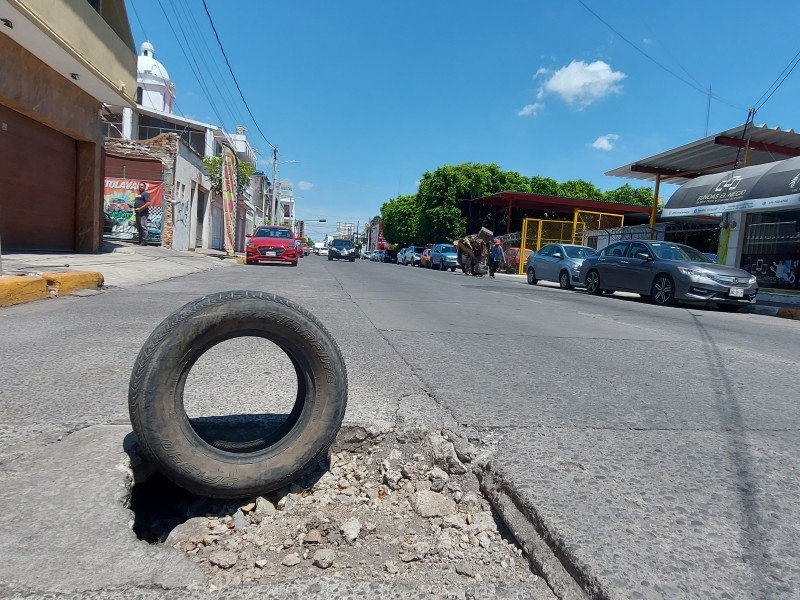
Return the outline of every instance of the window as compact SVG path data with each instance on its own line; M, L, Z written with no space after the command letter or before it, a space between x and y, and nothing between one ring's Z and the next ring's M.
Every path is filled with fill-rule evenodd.
M609 246L604 252L604 256L613 256L620 257L625 256L625 251L628 245L627 243L619 243Z
M628 257L636 258L636 254L641 252L646 254L652 257L650 252L648 248L643 244L639 242L635 242L630 245L628 252Z
M548 257L552 255L553 250L556 246L554 246L550 244L544 246L539 250L537 254L541 256Z

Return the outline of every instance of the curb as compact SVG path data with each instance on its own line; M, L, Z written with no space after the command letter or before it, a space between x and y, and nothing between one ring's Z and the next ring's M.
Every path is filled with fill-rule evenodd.
M796 320L800 320L800 307L796 308L780 307L761 305L756 304L745 308L741 312L752 314L756 314Z
M69 294L82 289L99 289L104 283L103 273L76 271L74 272L46 273L18 276L6 276L0 277L0 306L9 306L46 298Z

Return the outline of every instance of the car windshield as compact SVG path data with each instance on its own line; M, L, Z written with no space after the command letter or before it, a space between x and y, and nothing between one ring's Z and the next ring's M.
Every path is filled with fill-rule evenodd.
M586 258L595 254L597 252L593 249L588 247L574 246L565 246L564 248L566 253L569 258L577 259L581 259Z
M708 263L713 263L708 258L699 251L691 247L679 244L665 243L660 243L656 242L651 244L657 258L664 260L686 261Z
M253 237L267 238L293 238L291 231L288 229L264 228L259 228L254 233Z
M352 242L349 240L333 240L331 246L332 246L338 249L347 249L352 248Z
M442 253L455 253L456 251L454 246L452 245L444 245L440 247L439 252Z
M410 249L410 250L414 252L416 254L421 254L423 253L425 249L424 247L415 246Z

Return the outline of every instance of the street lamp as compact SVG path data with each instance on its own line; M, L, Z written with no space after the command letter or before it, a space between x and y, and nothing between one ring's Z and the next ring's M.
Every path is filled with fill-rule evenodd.
M278 225L278 219L277 215L278 203L277 189L278 181L278 168L279 164L295 164L301 162L297 160L289 160L278 163L278 146L275 144L273 154L273 171L272 194L271 200L272 216L271 225Z

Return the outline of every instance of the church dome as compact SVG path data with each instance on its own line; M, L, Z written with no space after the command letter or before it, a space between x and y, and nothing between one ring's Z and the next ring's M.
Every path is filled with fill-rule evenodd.
M171 83L168 72L164 67L154 56L154 47L149 41L145 41L140 48L140 54L137 61L138 78L140 82L147 83L162 83L171 88Z

